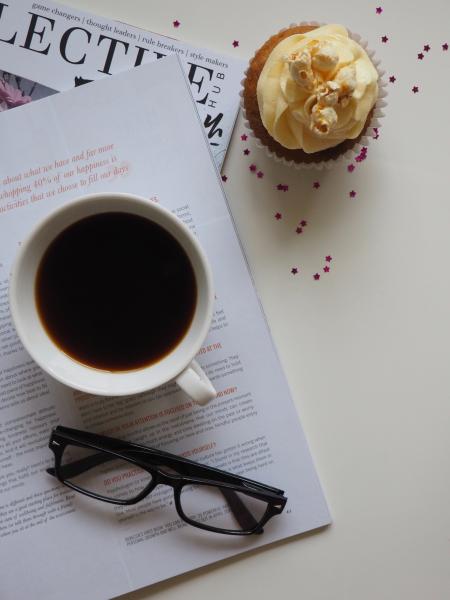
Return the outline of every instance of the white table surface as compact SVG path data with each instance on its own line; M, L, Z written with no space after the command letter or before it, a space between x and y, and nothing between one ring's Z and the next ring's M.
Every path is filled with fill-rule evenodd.
M123 600L165 599L298 598L313 600L448 600L450 596L450 371L449 367L450 247L449 140L450 54L440 46L450 40L450 3L446 0L418 2L383 0L310 1L308 11L297 1L229 0L225 2L169 0L66 0L71 5L197 44L248 59L267 37L291 23L306 20L342 23L366 38L396 82L389 84L388 106L379 139L371 142L367 159L349 174L345 165L326 173L300 172L275 164L250 142L242 142L243 120L239 118L223 172L228 176L225 187L268 319L335 521L328 529L271 546L124 596ZM253 161L265 174L260 180L247 169ZM309 221L301 235L294 233L300 219ZM325 255L332 255L330 273L323 273ZM416 57L426 43L432 46L421 61ZM277 183L289 184L289 192L276 191ZM296 265L301 272L294 276L289 270ZM411 92L412 85L420 86L417 95ZM314 180L321 182L318 190L312 189ZM322 273L319 281L312 279L315 272ZM242 155L247 146L252 154Z

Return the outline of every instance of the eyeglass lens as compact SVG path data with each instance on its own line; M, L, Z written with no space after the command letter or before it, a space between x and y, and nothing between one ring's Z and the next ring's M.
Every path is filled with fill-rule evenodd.
M67 445L64 450L61 461L60 473L65 481L72 484L85 491L113 500L130 500L137 497L152 481L152 475L146 470L123 459L114 457L107 453L99 452L98 450L71 445Z

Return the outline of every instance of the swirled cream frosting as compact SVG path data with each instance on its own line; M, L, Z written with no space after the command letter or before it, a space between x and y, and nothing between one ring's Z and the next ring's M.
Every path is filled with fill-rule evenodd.
M361 133L369 113L376 101L378 93L378 74L368 55L360 45L349 37L346 29L339 25L325 25L304 34L294 34L282 40L271 52L260 74L257 85L257 98L262 121L269 134L284 147L290 149L301 149L308 154L333 147L347 139L354 139Z

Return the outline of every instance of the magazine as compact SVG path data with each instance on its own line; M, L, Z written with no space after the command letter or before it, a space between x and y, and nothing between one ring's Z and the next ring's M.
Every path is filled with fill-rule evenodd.
M168 57L145 66L3 113L2 131L9 143L0 147L0 465L0 560L2 567L0 597L12 600L27 598L60 600L62 596L69 600L109 598L219 560L330 523L328 509L291 396L229 212L223 188L178 58ZM174 383L130 397L101 397L73 391L47 376L26 354L14 330L8 307L8 278L16 250L31 228L57 206L85 193L112 191L138 194L171 210L197 235L212 265L216 300L211 328L197 358L217 391L217 398L202 408L195 405ZM163 449L283 489L288 499L285 511L268 522L262 535L226 536L194 528L181 521L174 508L172 489L159 485L147 498L132 506L113 506L76 493L45 473L54 464L48 445L50 430L57 423Z
M29 0L16 0L10 4L0 3L0 67L4 74L0 70L0 111L55 93L68 90L76 86L174 54L179 57L189 80L192 93L217 165L220 169L224 160L239 106L238 90L245 66L244 60L227 56L116 21L88 13L47 0L36 2Z

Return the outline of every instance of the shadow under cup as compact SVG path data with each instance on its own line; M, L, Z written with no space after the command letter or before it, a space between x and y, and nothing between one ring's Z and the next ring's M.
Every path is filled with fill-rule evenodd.
M213 306L213 292L211 271L205 254L196 238L184 224L168 210L146 199L127 194L93 194L73 201L55 211L37 226L23 243L14 264L10 284L10 301L12 317L23 345L35 361L54 378L71 387L87 392L102 395L128 395L152 389L176 378L186 369L195 358L207 334L211 322ZM147 219L158 225L175 238L186 254L193 269L197 290L197 300L190 326L178 344L166 355L152 364L128 371L110 371L91 367L75 360L59 348L47 333L40 318L35 298L35 283L41 260L50 245L59 234L78 221L101 213L126 213ZM120 276L116 285L120 285Z

